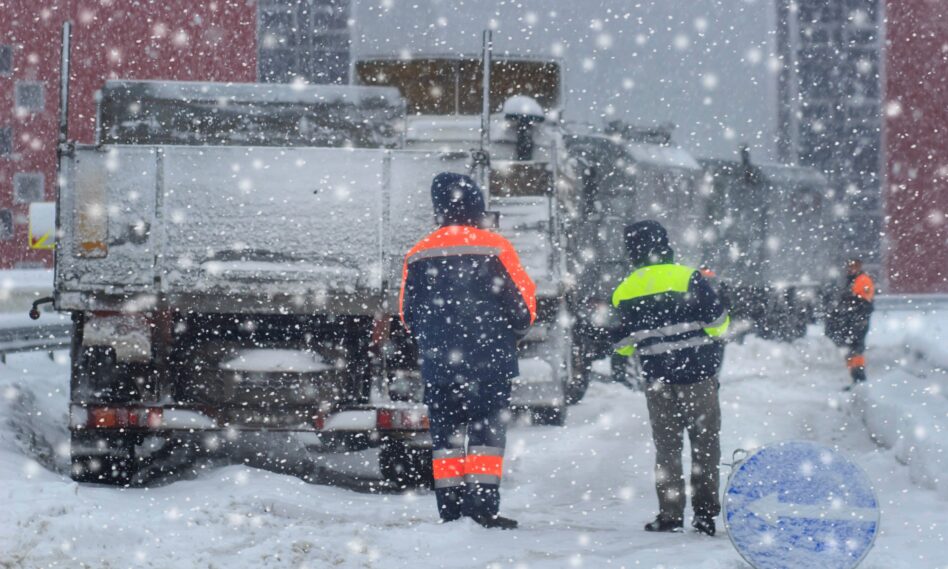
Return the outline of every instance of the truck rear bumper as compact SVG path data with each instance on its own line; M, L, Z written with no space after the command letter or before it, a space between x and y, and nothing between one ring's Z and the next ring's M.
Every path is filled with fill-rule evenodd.
M226 424L215 419L209 411L167 406L82 405L73 403L70 408L70 428L75 433L84 433L93 437L100 433L104 442L115 434L201 441L217 441L211 445L255 439L262 434L289 434L302 446L327 451L374 447L390 441L398 441L412 448L430 448L427 412L425 406L381 406L342 410L325 417L318 416L311 425ZM108 444L73 450L73 454L107 454L111 452Z

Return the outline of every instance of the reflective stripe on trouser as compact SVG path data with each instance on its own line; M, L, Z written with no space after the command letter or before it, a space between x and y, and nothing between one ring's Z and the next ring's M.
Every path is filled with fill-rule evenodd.
M464 466L464 480L468 483L488 484L499 485L502 477L504 448L499 447L483 446L469 446L468 452Z
M490 409L471 404L464 390L442 389L435 385L427 385L426 400L429 404L430 430L433 448L433 467L439 459L437 467L440 478L436 478L435 491L440 516L444 520L452 520L462 516L497 516L500 501L499 488L502 466L502 458L506 435L506 406ZM462 473L459 481L456 468L458 464L462 464ZM462 450L466 439L468 449L466 453ZM429 396L435 399L428 401Z
M851 352L847 358L847 367L854 382L859 382L866 381L867 377L865 367L866 363L865 356L861 353L855 353Z
M851 370L858 367L865 367L865 356L862 354L856 354L848 357L847 360L847 367Z
M452 448L434 450L432 454L433 475L435 488L445 488L463 485L464 481L465 465L464 449Z
M656 452L655 475L660 514L663 518L679 520L684 519L685 489L682 467L683 436L686 430L690 439L692 470L691 474L692 504L696 515L716 516L721 509L718 495L720 452L719 436L721 421L717 378L710 378L697 383L679 385L654 382L646 391L647 404Z

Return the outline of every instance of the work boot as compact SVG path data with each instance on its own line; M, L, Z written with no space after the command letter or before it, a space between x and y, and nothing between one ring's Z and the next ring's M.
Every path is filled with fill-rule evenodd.
M716 532L716 528L714 518L709 516L696 516L692 521L692 527L698 532L713 537Z
M659 515L651 522L644 526L645 531L652 532L683 532L683 520L679 519L668 519Z
M449 487L435 490L439 515L443 523L457 520L462 517L462 495L459 487Z
M478 515L476 516L470 516L474 521L483 527L491 529L496 528L507 530L510 529L516 529L519 523L515 520L497 515L492 516L486 515Z

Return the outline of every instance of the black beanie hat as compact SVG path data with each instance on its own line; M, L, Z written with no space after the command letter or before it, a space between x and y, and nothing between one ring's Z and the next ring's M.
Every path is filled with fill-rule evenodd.
M624 234L625 245L631 260L637 266L641 266L666 262L671 262L673 258L673 251L670 245L666 229L658 221L646 220L626 226Z
M480 226L483 222L485 211L485 201L482 193L473 179L468 176L461 174L445 172L437 175L433 180L431 188L431 193L434 211L440 225L459 225Z

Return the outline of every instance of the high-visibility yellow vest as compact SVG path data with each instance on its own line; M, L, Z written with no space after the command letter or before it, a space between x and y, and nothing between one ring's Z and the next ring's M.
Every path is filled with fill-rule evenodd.
M686 266L675 264L662 264L643 267L630 274L615 290L612 297L612 306L617 307L624 301L642 297L672 292L687 293L690 281L696 270ZM728 330L730 319L726 312L722 318L710 323L678 323L655 331L642 331L637 333L642 337L661 335L672 335L701 328L710 337L720 337ZM635 352L635 344L627 341L616 350L619 355L630 356Z

